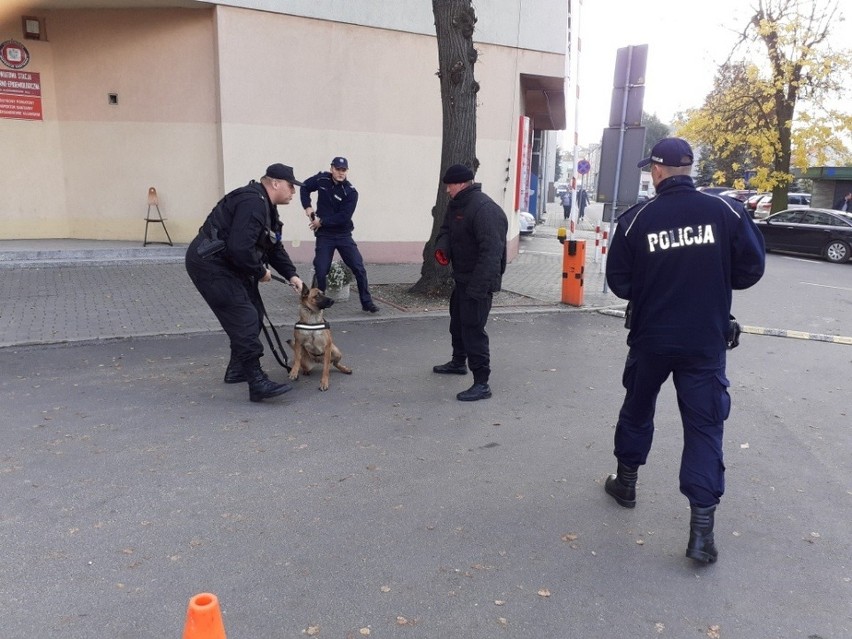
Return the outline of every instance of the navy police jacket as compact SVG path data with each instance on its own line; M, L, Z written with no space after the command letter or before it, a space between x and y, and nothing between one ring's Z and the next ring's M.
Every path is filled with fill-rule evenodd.
M303 208L311 207L311 193L317 192L316 214L322 222L315 235L344 235L351 234L354 229L352 219L358 200L358 194L354 186L347 180L337 183L333 180L330 172L321 172L305 180L300 192L300 197Z
M732 289L745 289L758 282L764 273L765 252L762 235L742 208L723 198L698 192L689 176L672 176L659 183L656 196L647 202L633 206L619 216L608 254L606 276L610 288L619 297L630 301L631 317L627 345L640 351L667 355L712 356L725 350L732 299Z

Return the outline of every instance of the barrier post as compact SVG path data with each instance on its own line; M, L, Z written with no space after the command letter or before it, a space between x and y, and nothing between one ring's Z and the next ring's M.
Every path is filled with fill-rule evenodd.
M595 229L595 236L594 259L594 263L599 263L601 258L601 249L600 245L601 239L601 230L600 225L597 225Z
M563 258L562 289L561 302L573 306L582 306L584 293L585 247L585 240L568 240L563 243Z

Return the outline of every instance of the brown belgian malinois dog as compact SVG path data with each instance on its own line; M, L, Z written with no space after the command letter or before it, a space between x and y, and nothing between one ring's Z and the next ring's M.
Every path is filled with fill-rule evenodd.
M322 362L322 372L319 389L325 392L329 387L329 374L331 365L343 373L351 374L352 370L340 363L343 354L334 344L330 327L323 317L324 310L333 304L334 300L324 295L322 290L303 285L300 300L299 319L294 328L294 340L287 340L296 355L289 376L289 380L297 380L300 372L309 375L315 363Z

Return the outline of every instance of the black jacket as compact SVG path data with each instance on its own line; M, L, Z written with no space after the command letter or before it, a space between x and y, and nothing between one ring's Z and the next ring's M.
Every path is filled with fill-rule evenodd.
M846 200L845 196L839 199L834 205L833 207L835 210L849 212L847 213L852 213L852 200Z
M449 202L443 223L436 239L436 251L442 251L452 264L454 280L467 284L467 292L471 297L480 298L501 289L502 277L506 267L506 237L508 229L508 221L504 212L492 199L482 192L480 184L473 184L460 192Z
M267 263L287 279L297 274L296 269L281 243L282 224L275 205L271 204L265 187L252 180L247 186L231 191L213 209L200 229L200 235L205 238L224 240L226 248L207 259L218 260L243 275L259 279L265 275Z

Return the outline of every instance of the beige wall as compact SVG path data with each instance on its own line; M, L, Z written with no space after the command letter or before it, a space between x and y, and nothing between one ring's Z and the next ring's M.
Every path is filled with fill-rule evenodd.
M73 237L79 238L137 240L143 236L148 186L157 187L173 238L189 238L198 230L198 218L211 209L210 194L220 190L213 46L212 11L180 10L89 10L46 12L49 42L25 42L32 59L26 70L41 72L44 122L0 120L0 135L18 150L14 183L30 182L34 188L6 187L2 192L14 194L0 203L5 223L0 231L0 238ZM118 94L118 106L108 104L108 93ZM39 189L37 176L51 176Z
M50 43L26 40L26 45L32 62L21 71L40 72L43 121L24 121L0 119L0 144L6 159L0 172L0 238L67 237L71 232L64 199L65 169L60 150L60 128L56 120L56 101L54 84L53 49ZM17 13L0 18L0 41L11 39L22 40L20 32L20 17Z
M272 160L294 165L297 177L303 178L328 169L332 156L345 155L350 161L350 179L359 191L355 236L367 259L417 260L431 228L430 212L437 186L436 175L440 161L441 106L436 71L437 55L434 40L429 37L268 13L261 22L254 12L220 7L217 20L222 88L222 135L226 189L239 185ZM298 201L282 212L286 234L308 241L311 237ZM246 71L246 60L265 60L262 81Z
M431 228L431 211L439 184L441 114L435 38L430 36L223 6L211 9L51 11L47 16L50 41L28 44L33 60L27 70L41 72L45 122L0 121L0 135L22 151L9 187L14 196L0 203L0 212L12 222L0 227L0 238L61 237L142 240L147 187L156 186L173 240L187 243L221 194L259 176L270 162L291 164L300 179L326 169L333 155L346 155L351 163L350 178L360 192L355 235L367 261L419 261ZM476 180L509 214L513 253L517 246L517 216L513 211L517 121L522 110L518 74L564 75L564 56L480 43L476 76L480 84L477 152L481 166ZM297 261L310 258L313 246L299 202L281 208L286 234L297 242L290 252ZM43 173L56 177L55 187L32 191L16 185ZM120 104L110 107L106 96L117 92ZM21 28L15 20L1 29Z
M350 178L360 192L355 235L367 259L417 261L432 227L431 212L440 180L441 110L435 39L427 36L282 15L269 14L260 22L254 12L220 7L217 17L222 93L222 128L225 184L228 189L243 183L255 157L266 157L294 165L297 177L306 177L327 168L333 155L346 155L350 161ZM483 189L504 207L511 221L510 236L517 236L517 215L513 210L517 121L520 110L519 73L563 75L564 57L492 45L479 45L480 59L475 71L482 88L479 95L477 154L481 164L477 179L483 182ZM299 243L311 240L297 202L281 214L290 235ZM280 72L269 74L268 82L260 82L246 71L245 59L279 61Z

